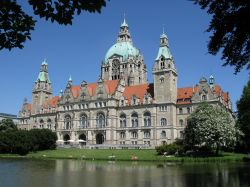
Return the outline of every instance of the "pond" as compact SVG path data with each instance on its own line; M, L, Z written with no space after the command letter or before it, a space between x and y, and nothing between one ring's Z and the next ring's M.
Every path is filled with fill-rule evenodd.
M82 186L87 187L163 187L167 186L174 187L188 186L186 187L205 186L210 186L214 187L219 186L234 187L241 186L239 187L250 186L250 164L244 163L207 163L209 164L195 163L184 164L178 163L152 163L130 162L102 162L92 161L70 160L43 160L21 159L0 159L0 187L78 187Z

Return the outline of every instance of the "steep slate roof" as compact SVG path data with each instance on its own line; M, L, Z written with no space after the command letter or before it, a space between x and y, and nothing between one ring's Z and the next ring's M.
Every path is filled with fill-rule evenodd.
M112 95L115 91L118 84L118 80L106 80L104 81L104 85L106 92L110 95ZM96 91L97 85L99 83L91 83L87 85L87 88L90 96L94 96ZM72 86L71 88L73 96L74 98L78 97L80 92L81 88L80 86Z
M55 96L45 102L44 107L44 108L48 108L49 106L55 108L57 107L57 104L60 98L59 96Z
M153 84L139 84L141 85L129 86L125 86L125 89L123 93L124 98L130 102L132 96L136 96L139 100L140 98L140 102L143 102L144 95L147 93L149 93L153 98ZM104 85L106 92L110 95L111 95L115 92L119 82L119 80L106 80L105 82L104 80ZM87 85L88 93L89 91L90 96L94 96L96 94L97 84L99 83L91 83ZM80 86L72 86L72 93L74 98L78 97L81 89Z
M149 93L152 97L154 96L153 93L153 84L139 84L141 85L130 86L126 86L124 91L123 95L128 101L130 104L130 101L132 97L132 96L136 96L140 101L140 103L143 102L144 95L147 93Z
M178 88L177 91L177 104L187 104L191 103L191 100L190 100L195 93L199 92L199 86L195 85L197 86L192 87ZM214 93L218 96L222 96L224 100L224 104L228 104L229 98L229 94L228 92L224 93L219 85L215 85L214 89Z

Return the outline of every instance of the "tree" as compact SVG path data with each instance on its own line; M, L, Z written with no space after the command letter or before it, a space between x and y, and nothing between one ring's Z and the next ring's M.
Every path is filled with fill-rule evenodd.
M51 131L52 130L46 129L30 129L32 130L28 131L31 138L31 139L33 146L33 151L46 150L51 149L55 149L56 147L56 143L57 137L56 133Z
M207 9L208 14L212 15L212 18L207 32L212 32L208 45L208 49L209 53L215 55L222 49L222 55L221 59L225 61L224 66L227 65L234 66L235 70L235 73L238 73L245 65L247 69L250 69L250 29L249 25L250 9L250 1L244 0L191 0L196 4L197 4L203 9Z
M250 148L250 79L245 87L244 87L242 95L240 99L237 103L238 113L238 125L241 131L243 132L245 136L242 138L244 146L249 152Z
M23 48L23 44L27 39L31 40L31 31L33 31L35 26L35 22L34 18L23 11L21 6L14 0L1 0L0 3L0 50L4 49L8 49L10 50L16 47ZM37 15L41 18L62 24L67 25L71 25L75 14L79 15L83 11L87 11L93 13L97 12L99 13L101 12L101 8L106 6L106 0L27 0L32 7L35 15Z
M33 129L29 131L25 130L15 129L16 130L10 129L4 131L0 131L0 153L11 153L23 155L27 154L31 151L38 151L42 150L55 149L56 147L56 142L57 138L56 133L48 129Z
M2 121L0 121L0 133L2 131L13 130L17 130L17 127L14 123L12 119L6 118L8 119L2 119Z
M188 120L188 124L185 129L184 134L184 141L186 145L192 148L204 146L214 151L215 151L217 155L222 146L223 147L228 148L232 147L236 144L237 137L240 132L235 126L235 121L229 112L223 108L219 106L213 106L206 103L202 103L202 104L198 106L194 112L189 116Z

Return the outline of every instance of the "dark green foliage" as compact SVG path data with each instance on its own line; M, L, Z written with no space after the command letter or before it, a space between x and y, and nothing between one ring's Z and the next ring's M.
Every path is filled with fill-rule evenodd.
M35 129L30 131L22 130L11 130L1 131L0 134L0 153L10 153L24 155L31 151L46 150L51 149L55 149L56 145L56 142L57 138L55 133L47 129Z
M34 30L35 25L35 21L33 17L28 15L23 11L21 6L14 0L0 0L0 50L4 49L8 49L10 50L15 47L22 48L24 47L23 44L27 39L31 40L31 31ZM101 8L106 6L106 0L26 0L32 7L35 15L37 15L41 18L62 24L66 25L70 24L71 26L75 14L80 15L83 11L87 11L93 13L97 12L99 13L101 12Z
M162 146L157 146L156 149L158 155L179 155L183 153L184 152L184 148L183 145L180 144L176 142L175 142L171 144L160 145Z
M238 113L238 120L237 124L240 129L244 134L244 135L242 138L239 146L242 146L244 150L248 151L249 153L250 149L250 79L245 87L244 87L242 95L240 99L237 103Z
M209 53L214 55L218 53L222 48L222 59L226 61L223 65L229 65L235 67L235 73L239 72L245 65L250 70L250 29L249 25L250 9L250 1L248 0L192 0L196 4L200 5L201 9L207 9L207 13L212 16L209 27L207 30L208 32L212 32L208 45L208 49Z
M17 130L17 127L14 123L12 119L4 119L0 121L0 133L1 131L12 130Z
M9 50L16 47L21 48L23 48L23 43L28 39L30 40L31 31L34 30L35 22L32 17L23 12L21 6L16 3L16 1L12 0L1 0L0 3L0 50L1 50L5 48Z
M87 11L93 13L97 12L100 13L103 6L106 6L106 1L104 0L39 0L28 0L29 4L33 6L33 9L35 14L40 16L40 18L44 18L47 20L51 20L52 22L56 21L60 24L69 25L67 24L72 24L73 17L75 14L79 15L83 11Z
M33 145L32 150L35 151L41 150L54 149L56 148L56 143L57 137L55 133L51 132L51 130L47 129L33 129L29 131L29 132L31 139Z
M1 132L0 133L0 153L10 153L24 155L28 153L32 148L32 144L29 134L28 135L27 131L21 130L7 130L9 131Z

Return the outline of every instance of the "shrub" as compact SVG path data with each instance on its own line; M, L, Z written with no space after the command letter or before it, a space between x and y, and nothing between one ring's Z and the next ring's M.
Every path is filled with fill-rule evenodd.
M0 132L0 153L10 153L24 155L31 151L45 150L50 149L55 149L57 137L55 133L50 130L46 129L35 129L30 131L22 130L8 130Z
M32 151L37 151L41 150L54 149L56 148L56 142L57 138L56 133L51 131L52 130L46 129L33 129L29 131L30 137L31 135L31 140L33 144Z
M171 144L169 144L158 146L156 148L157 154L160 155L164 155L166 153L168 155L172 155L179 154L177 155L183 154L184 150L184 149L183 145L179 144L175 142Z

